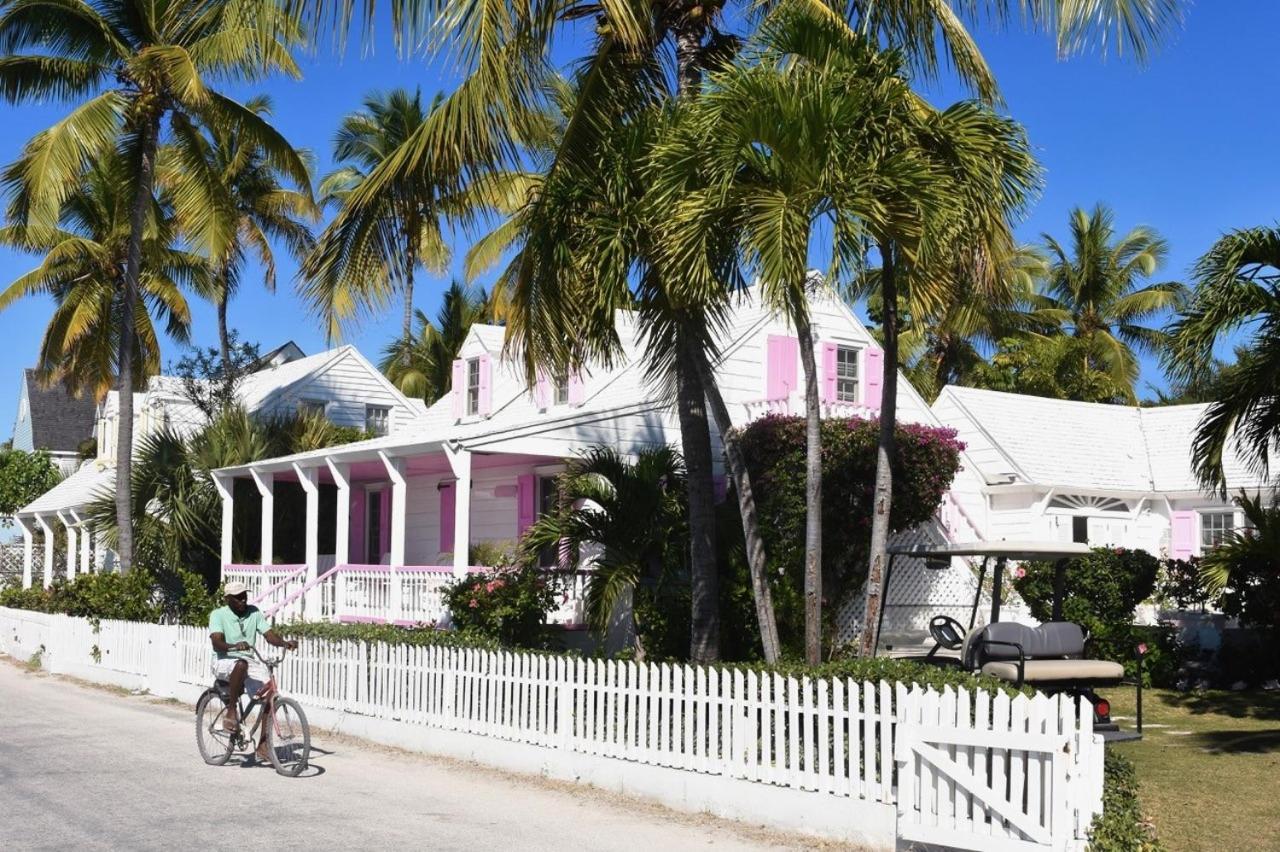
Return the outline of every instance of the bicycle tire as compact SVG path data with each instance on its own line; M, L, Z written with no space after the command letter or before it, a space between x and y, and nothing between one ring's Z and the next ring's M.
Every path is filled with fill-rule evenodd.
M268 755L277 773L287 777L296 777L307 769L309 763L310 743L309 723L301 706L293 698L277 697L273 700L273 710L271 723L268 727Z
M220 694L214 689L210 689L201 695L196 707L196 735L198 748L202 757L206 764L217 766L224 765L230 758L234 749L234 741L230 733L222 730L221 726L226 710L226 706Z

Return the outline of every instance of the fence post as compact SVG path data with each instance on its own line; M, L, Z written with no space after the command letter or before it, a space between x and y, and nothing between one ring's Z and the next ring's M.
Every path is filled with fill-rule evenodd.
M555 671L557 682L557 706L556 721L559 747L566 751L573 751L573 705L574 693L573 686L575 679L577 660L557 658Z

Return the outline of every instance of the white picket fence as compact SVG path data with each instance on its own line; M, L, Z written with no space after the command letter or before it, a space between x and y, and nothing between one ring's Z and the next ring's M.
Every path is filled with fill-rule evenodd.
M1065 698L1016 696L830 678L800 678L731 669L571 658L562 656L306 639L278 672L283 691L298 698L316 718L352 730L355 720L367 720L360 733L401 744L648 795L678 807L721 814L885 848L910 842L969 849L1080 849L1101 806L1103 745L1092 731L1091 711ZM50 670L190 700L209 683L210 647L205 629L79 619L0 608L0 651L25 659L38 652Z

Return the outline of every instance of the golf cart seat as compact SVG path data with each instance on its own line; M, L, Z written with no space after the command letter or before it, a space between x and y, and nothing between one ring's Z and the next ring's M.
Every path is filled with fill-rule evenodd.
M1011 622L1000 622L973 629L966 637L961 657L966 668L1021 685L1025 683L1055 689L1117 685L1124 676L1123 666L1116 662L1084 658L1084 634L1079 625L1069 622L1049 622L1034 628Z

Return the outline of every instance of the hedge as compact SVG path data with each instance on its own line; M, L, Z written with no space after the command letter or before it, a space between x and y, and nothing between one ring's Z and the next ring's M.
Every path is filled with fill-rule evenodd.
M1136 772L1132 761L1108 748L1105 753L1104 777L1103 812L1095 817L1090 833L1090 849L1096 852L1158 852L1162 849L1152 825L1143 816L1140 804Z

